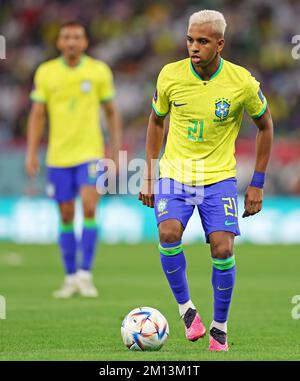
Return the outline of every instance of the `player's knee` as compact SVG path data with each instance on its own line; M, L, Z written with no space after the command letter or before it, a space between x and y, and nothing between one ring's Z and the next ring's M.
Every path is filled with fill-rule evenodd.
M233 254L232 247L231 247L226 244L222 243L218 243L214 245L213 245L211 249L211 253L213 258L220 259L226 259L232 256Z
M71 212L65 212L61 214L61 219L64 224L68 224L73 222L74 216Z
M74 219L74 209L72 208L63 208L61 211L61 219L64 224L72 223Z
M159 232L160 242L169 244L170 243L177 242L181 240L181 231L170 227L166 227L168 228L161 228Z
M85 219L86 218L87 218L91 219L95 217L95 215L96 209L94 205L85 205L83 209Z

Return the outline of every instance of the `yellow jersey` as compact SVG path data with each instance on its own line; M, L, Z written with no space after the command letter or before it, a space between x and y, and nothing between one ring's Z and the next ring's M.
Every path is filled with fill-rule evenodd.
M49 120L49 139L46 162L48 166L59 167L68 167L77 165L88 161L102 158L104 154L104 141L100 126L100 102L104 102L113 98L115 94L112 72L105 63L83 55L78 65L74 67L68 66L61 57L42 63L38 68L35 74L33 91L31 93L31 99L36 102L42 102L46 104Z
M152 105L156 114L160 116L170 115L169 130L165 150L160 162L160 177L168 177L185 184L196 185L209 185L236 176L235 143L242 121L244 110L253 118L258 118L266 111L267 101L260 89L260 83L244 68L227 61L221 58L218 70L211 77L208 81L203 80L194 69L191 60L188 58L183 60L165 65L158 76L157 88L152 101Z

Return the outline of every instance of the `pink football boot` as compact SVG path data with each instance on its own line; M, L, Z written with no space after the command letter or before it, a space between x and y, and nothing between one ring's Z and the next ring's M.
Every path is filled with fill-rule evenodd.
M219 351L217 352L223 351L227 352L229 348L228 347L227 338L227 334L224 332L214 327L210 330L209 343L209 351Z
M191 341L195 341L205 336L206 331L205 327L202 322L200 316L195 309L189 308L184 315L183 318L185 325L185 330L186 338Z

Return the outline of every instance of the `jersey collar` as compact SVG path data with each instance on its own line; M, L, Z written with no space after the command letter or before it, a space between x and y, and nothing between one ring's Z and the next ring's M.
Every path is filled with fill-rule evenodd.
M76 69L82 66L83 62L85 61L86 55L84 54L82 54L78 63L76 66L72 67L68 65L67 64L64 59L64 56L62 55L60 56L60 60L63 65L67 68L72 69Z
M214 72L208 81L210 81L215 78L216 78L218 74L219 74L222 69L224 60L222 59L224 58L220 57L220 61L218 69ZM202 81L204 81L202 77L196 72L192 64L191 58L189 61L190 68L192 73L193 73L195 77Z

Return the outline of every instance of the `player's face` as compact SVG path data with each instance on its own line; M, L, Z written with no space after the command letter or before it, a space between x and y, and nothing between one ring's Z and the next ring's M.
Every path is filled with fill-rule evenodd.
M209 22L201 25L193 24L189 28L187 34L187 46L190 57L194 66L204 68L208 66L214 59L218 53L220 53L223 48L224 44L224 39L214 31L212 26Z
M58 49L66 56L71 59L76 59L87 49L88 41L84 29L80 26L73 26L67 26L63 28L60 32L57 44Z

